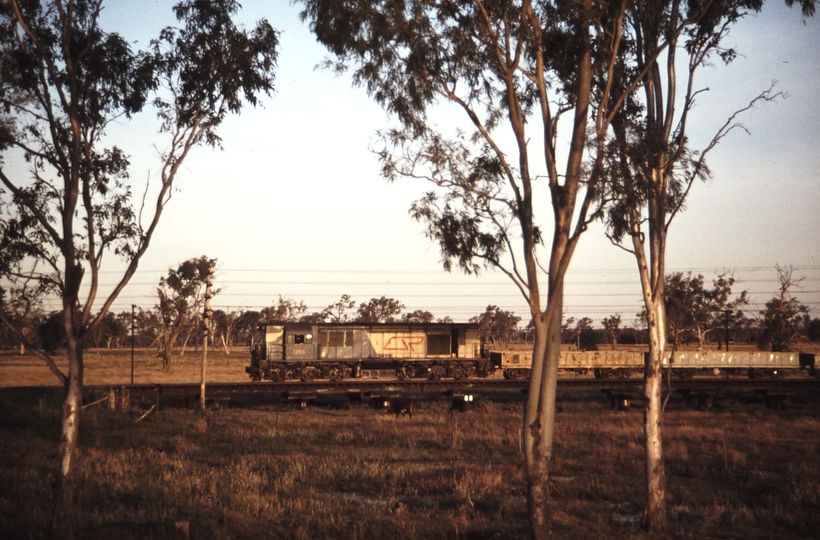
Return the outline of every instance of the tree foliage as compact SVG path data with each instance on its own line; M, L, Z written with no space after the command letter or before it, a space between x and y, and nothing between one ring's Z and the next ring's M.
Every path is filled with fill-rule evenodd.
M400 322L413 323L431 323L436 320L434 315L430 311L424 310L416 310L410 313L403 313L400 319Z
M308 308L303 301L297 301L293 299L283 297L280 295L277 301L274 305L262 309L260 313L260 323L269 324L291 322L296 322L307 312Z
M372 323L390 323L395 322L397 317L405 307L401 302L395 299L383 296L379 298L373 298L367 302L360 303L357 312L355 322Z
M748 303L748 295L744 289L732 300L732 287L736 282L733 276L724 274L714 279L712 288L705 288L703 275L694 276L690 273L686 274L678 272L666 276L665 293L665 308L667 313L670 339L674 344L695 340L701 348L707 344L710 334L721 331L727 323L732 326L738 323L745 316L740 308Z
M205 288L208 277L213 274L218 260L203 256L187 260L168 271L167 275L161 278L157 289L159 314L163 324L163 336L164 343L161 353L163 361L163 371L171 368L172 349L180 337L183 337L181 344L184 349L191 335L199 329L201 318L201 310L205 301ZM212 296L217 294L221 291L212 289Z
M621 333L621 316L619 312L601 320L607 340L611 345L613 351Z
M335 323L348 322L351 318L349 312L355 308L356 302L347 294L343 294L338 301L330 305L323 310L320 315L321 320Z
M28 348L35 347L39 344L38 339L37 328L45 316L43 301L44 292L35 281L33 288L26 282L12 288L7 293L0 287L0 309L9 325L0 325L0 336L4 337L4 344L17 346L21 354Z
M488 305L484 313L473 317L468 322L479 324L479 328L482 340L485 344L497 345L505 348L510 342L516 339L518 332L518 326L522 318L517 316L513 312L503 310L497 306L493 305Z

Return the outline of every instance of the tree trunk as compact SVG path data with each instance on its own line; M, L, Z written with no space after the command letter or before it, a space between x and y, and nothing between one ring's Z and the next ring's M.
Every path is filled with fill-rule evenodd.
M666 512L665 497L666 481L662 442L662 359L665 352L665 311L663 303L663 294L656 295L651 309L647 311L649 328L649 350L645 363L644 400L645 470L646 476L646 506L642 526L646 530L661 535L666 529Z
M543 314L535 318L535 342L533 352L533 366L524 418L524 443L527 468L528 496L528 514L532 538L536 540L548 539L550 532L550 524L548 507L549 499L549 467L552 453L553 443L558 365L560 355L561 331L561 308L548 311L553 317Z
M69 374L66 384L66 389L62 412L61 434L59 448L59 465L55 475L53 484L54 504L52 519L53 538L59 540L73 538L73 507L74 481L75 474L73 460L77 443L83 388L83 354L81 341L72 335L66 338L69 366Z
M542 317L534 318L535 332L530 383L524 416L523 430L524 448L527 468L528 514L532 538L536 540L547 537L549 532L548 492L548 462L545 462L542 442L540 437L543 414L540 405L540 391L545 374L548 370L546 366L547 325Z
M160 356L162 360L162 371L166 372L170 371L171 361L171 346L169 342L165 342L160 352Z

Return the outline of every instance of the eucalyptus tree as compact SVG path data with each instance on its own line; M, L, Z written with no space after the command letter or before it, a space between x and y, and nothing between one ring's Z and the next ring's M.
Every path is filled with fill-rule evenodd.
M263 308L260 312L260 322L267 324L290 322L296 322L307 313L308 307L303 301L299 301L279 295L277 302L271 306Z
M395 322L397 317L405 307L401 302L395 299L383 296L379 298L372 298L367 302L360 302L354 322L365 322L374 323Z
M327 66L341 70L353 68L353 80L362 87L398 121L399 126L382 132L378 149L386 179L419 178L432 183L432 189L412 206L411 215L425 224L428 236L439 243L445 269L476 273L489 266L509 276L529 306L535 330L532 376L524 416L524 449L526 457L530 527L534 538L543 538L549 531L547 508L549 463L551 458L565 275L582 234L597 214L605 144L613 116L638 87L643 73L625 69L623 51L635 36L626 36L626 14L633 1L608 2L545 0L381 0L303 0L303 15L322 44L335 56ZM673 32L678 34L704 12L700 11L674 25ZM545 266L541 247L549 237Z
M775 100L780 96L771 89L757 95L747 106L730 115L708 144L698 152L690 148L687 131L693 120L689 117L702 90L696 87L695 74L715 58L729 64L738 53L722 44L734 24L762 7L762 0L717 0L703 3L674 0L630 3L626 19L631 40L624 50L624 85L632 84L636 73L643 92L629 95L629 103L614 113L612 142L608 146L609 157L607 195L612 200L607 215L608 233L612 241L634 255L639 272L649 337L649 351L645 368L645 404L646 506L643 523L645 529L663 530L666 523L665 492L666 486L662 447L661 361L664 356L667 339L667 316L665 306L665 256L668 231L675 216L680 212L695 182L711 175L704 159L728 133L741 126L736 118L758 102ZM804 16L813 16L815 0L801 0ZM686 20L692 21L681 34L678 30ZM678 73L679 67L683 67L683 77ZM795 0L785 0L791 6Z
M771 345L771 351L791 351L791 344L803 335L803 330L809 330L810 320L808 307L800 303L796 297L790 295L790 289L797 287L804 278L794 278L792 267L782 267L778 265L776 268L780 284L779 293L767 302L764 309L759 311L762 330L761 341Z
M234 345L239 323L244 313L240 310L225 311L220 309L213 312L214 338L214 343L218 342L216 336L218 337L226 354L230 355L231 349Z
M5 319L11 323L11 328L0 326L8 337L9 344L16 344L21 355L25 353L27 348L32 349L32 343L36 341L36 328L45 315L43 303L44 291L39 283L35 282L31 284L25 283L11 289L6 298L2 288L0 288L0 311Z
M521 317L516 316L513 312L504 310L494 305L488 305L484 313L473 317L468 321L479 324L482 339L485 343L499 346L506 347L508 343L514 340L518 333L518 325L521 321Z
M602 324L607 341L611 344L613 351L618 341L618 338L621 333L620 324L621 326L621 314L617 313L606 318L602 319Z
M158 303L157 308L163 324L163 341L160 353L163 364L162 371L170 371L173 347L182 336L180 356L184 355L184 349L192 334L196 332L201 325L200 313L205 301L205 290L208 278L213 274L217 260L202 256L184 261L175 268L169 269L166 275L161 278L157 290ZM212 290L211 295L219 294L220 290Z
M351 317L348 312L354 309L357 303L347 294L343 294L337 302L328 306L321 312L320 316L323 321L326 319L333 323L348 322Z
M431 323L436 320L434 315L430 311L424 310L416 310L410 313L404 313L399 320L400 322L415 323Z
M718 332L730 323L737 324L744 316L740 308L748 303L747 291L742 291L732 299L732 288L736 282L733 276L725 274L718 275L713 281L712 289L704 285L704 275L685 274L676 272L666 276L664 304L668 322L667 326L670 339L675 346L684 338L689 337L697 340L699 348L704 347L710 333Z
M0 0L0 189L1 241L0 272L10 280L34 279L61 298L69 371L64 374L47 354L40 355L65 387L58 469L54 486L53 526L55 538L71 537L73 465L83 388L83 340L103 319L135 272L152 239L172 193L175 178L190 151L199 145L219 146L218 128L228 114L239 112L245 103L256 104L259 94L272 91L278 33L264 20L249 32L237 28L232 19L239 6L234 0L184 0L173 8L180 27L164 29L148 50L134 52L125 37L104 31L99 22L104 0ZM157 112L163 140L152 141L159 150L161 176L136 209L133 203L128 155L105 136L112 123L127 121L148 104ZM104 259L119 256L126 266L110 293L101 294L99 278Z

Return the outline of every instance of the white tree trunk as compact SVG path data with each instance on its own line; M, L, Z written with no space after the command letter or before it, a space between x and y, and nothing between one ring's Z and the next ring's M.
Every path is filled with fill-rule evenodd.
M83 365L82 346L76 337L70 336L66 339L69 364L69 375L66 384L66 392L62 409L61 432L59 447L58 466L53 483L54 503L52 518L53 537L60 540L73 538L73 517L74 513L73 502L75 469L73 460L77 446L80 416L82 408L83 378Z
M649 351L645 361L644 412L646 494L646 507L642 525L645 530L660 533L666 529L666 509L665 498L666 480L663 456L662 431L662 359L665 352L665 312L662 294L659 299L653 303L651 311L648 311L649 333Z

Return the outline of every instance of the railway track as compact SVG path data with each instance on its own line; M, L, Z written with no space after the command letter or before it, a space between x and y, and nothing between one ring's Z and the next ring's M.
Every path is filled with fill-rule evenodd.
M403 397L434 398L473 396L477 398L497 398L520 399L527 392L528 380L473 379L461 380L373 380L353 379L344 381L274 382L208 383L206 393L209 400L268 401L272 399L278 400L305 402L324 398L329 399L346 397L352 400L363 398L384 399ZM820 393L820 378L745 379L745 378L710 378L672 379L669 385L664 381L664 388L685 396L706 396L729 392L776 396L786 396L798 393ZM120 393L125 389L132 400L161 402L172 400L198 398L200 383L164 383L160 384L90 385L85 387L88 393L108 392L113 387ZM599 379L581 377L558 379L558 394L580 391L599 391L619 399L636 399L641 393L644 381L640 378L620 379ZM43 387L0 387L0 392L17 391L43 391L59 389L59 386Z

